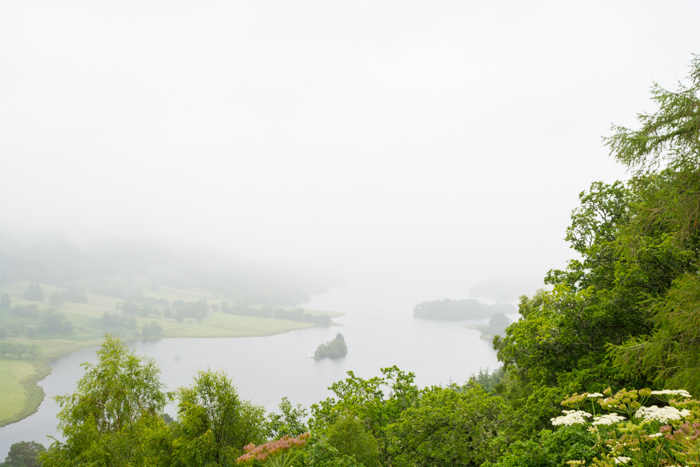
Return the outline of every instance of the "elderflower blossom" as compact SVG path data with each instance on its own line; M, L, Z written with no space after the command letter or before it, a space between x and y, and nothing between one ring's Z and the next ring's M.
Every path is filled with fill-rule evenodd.
M660 408L655 405L648 407L640 407L635 414L635 417L644 419L645 420L656 420L664 424L671 420L679 420L690 415L689 410L679 410L676 408L668 406Z
M594 417L594 421L593 421L592 425L611 425L618 422L625 420L625 417L614 413L609 413L611 414L606 414L599 416Z
M584 411L576 410L564 410L565 415L550 419L553 425L561 425L568 426L579 423L581 424L586 423L585 418L589 418L593 416L589 413Z
M653 395L682 396L680 397L690 398L692 397L690 393L688 391L680 389L681 390L674 390L664 389L666 390L652 391L651 390L651 394Z
M624 464L628 463L631 459L630 457L621 456L619 457L614 457L615 464Z

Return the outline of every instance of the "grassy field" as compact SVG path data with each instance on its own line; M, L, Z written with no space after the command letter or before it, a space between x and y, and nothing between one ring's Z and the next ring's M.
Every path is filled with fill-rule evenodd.
M74 331L69 335L60 337L38 334L33 338L23 337L8 337L6 341L17 343L38 344L41 350L41 357L33 358L9 356L0 357L0 426L17 421L34 413L43 399L44 393L37 383L50 372L49 362L58 357L80 349L99 345L106 332L111 332L125 340L142 339L139 333L144 325L156 321L163 331L161 338L182 338L189 337L206 338L267 336L312 327L312 323L210 312L200 321L193 318L186 318L179 321L165 318L162 314L144 317L136 317L136 329L118 328L105 328L101 320L104 313L119 313L117 305L122 299L87 293L88 303L65 303L59 306L50 306L48 297L59 288L41 284L45 297L43 302L28 301L21 296L27 288L27 281L4 285L0 289L0 293L9 293L13 306L36 304L41 311L51 307L64 314L66 318L73 323ZM157 291L148 291L148 296L156 299L194 301L205 299L209 303L216 303L220 298L209 292L195 289L177 289L169 287L159 287ZM18 316L8 309L0 309L0 326L38 326L39 319L25 318ZM306 310L310 313L329 315L334 318L341 313Z
M0 420L7 421L16 421L32 413L31 407L38 397L39 403L43 398L43 392L40 387L36 386L36 378L38 374L45 376L46 372L37 371L42 368L41 362L26 360L18 360L0 359L0 373L2 376L2 386L0 389ZM28 387L30 384L37 389L33 391Z

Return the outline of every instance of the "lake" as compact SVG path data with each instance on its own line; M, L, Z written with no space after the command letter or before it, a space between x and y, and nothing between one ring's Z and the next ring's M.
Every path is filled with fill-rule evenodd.
M231 377L241 397L274 410L282 397L287 396L293 404L300 403L307 407L331 395L327 388L334 382L345 378L348 370L363 378L378 376L381 368L396 365L402 370L414 372L418 386L446 385L452 382L462 383L481 369L496 369L499 365L490 342L479 337L479 332L463 327L474 322L445 322L413 319L412 314L413 306L422 301L446 298L467 298L466 292L459 294L451 287L436 290L435 284L411 285L400 280L359 282L313 297L310 303L301 306L312 309L340 311L347 314L334 320L343 326L306 329L268 337L200 339L166 339L129 342L138 353L157 359L162 372L161 379L169 390L192 384L194 376L199 369L222 369ZM53 372L39 383L47 394L37 413L19 422L0 428L0 461L4 459L12 443L33 440L49 447L48 435L55 435L58 409L52 396L73 392L76 383L83 373L80 362L95 362L95 348L89 348L61 357L52 363ZM342 359L316 361L311 358L319 344L333 339L339 331L343 334L348 347L348 355ZM166 411L175 416L175 407L169 407Z

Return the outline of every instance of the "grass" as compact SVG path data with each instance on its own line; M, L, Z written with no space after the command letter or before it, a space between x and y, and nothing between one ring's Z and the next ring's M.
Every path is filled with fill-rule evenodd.
M44 393L37 383L51 372L49 361L85 347L99 346L106 332L113 332L125 340L140 338L139 332L143 326L155 320L163 330L162 338L186 338L253 337L277 334L312 327L312 323L227 314L212 311L201 321L187 317L181 322L159 316L136 317L137 329L105 329L100 319L105 312L120 313L116 308L121 299L95 294L87 294L88 302L83 304L67 302L62 305L51 307L63 313L74 324L74 333L64 337L38 335L34 338L21 337L7 338L8 341L40 345L42 355L35 359L10 357L0 358L0 426L20 420L34 413L43 399ZM182 289L160 286L157 291L149 290L145 293L151 297L172 300L195 301L205 299L211 303L222 299L213 294L200 289ZM2 285L1 292L10 294L13 306L17 304L37 304L40 310L50 307L48 298L58 287L41 284L46 299L42 302L29 301L22 297L28 281ZM37 326L40 321L20 317L7 310L0 310L0 323L15 324L22 322L27 326ZM329 314L331 318L342 315L341 313L310 310L305 311L315 314Z
M3 384L0 390L0 426L20 420L34 413L37 409L44 397L43 389L36 384L51 372L49 365L43 361L0 359L0 373L2 377Z

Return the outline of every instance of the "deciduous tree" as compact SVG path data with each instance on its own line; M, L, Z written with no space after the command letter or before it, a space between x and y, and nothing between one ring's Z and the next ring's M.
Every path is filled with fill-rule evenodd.
M145 465L145 438L151 428L162 421L159 416L168 398L159 379L160 372L153 360L138 356L124 345L122 341L111 335L107 335L103 344L97 352L98 361L94 364L83 363L84 374L77 384L75 393L55 397L60 407L58 428L66 441L55 441L42 457L42 466L102 465L106 466L113 465L128 466Z
M186 467L212 465L232 465L243 452L243 447L250 443L258 444L265 441L265 424L264 409L249 402L240 399L236 389L229 378L222 372L207 370L198 373L192 386L180 388L177 392L178 404L178 420L174 427L173 454L173 465Z
M22 441L11 445L9 452L4 463L0 464L0 467L40 467L39 455L47 449L42 445L33 441L28 442Z

